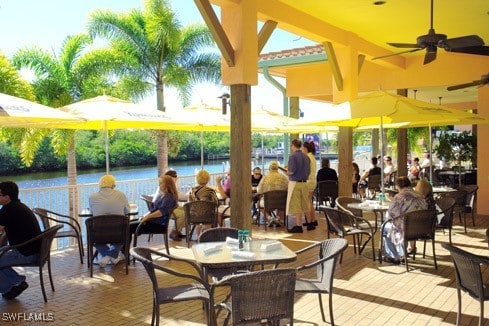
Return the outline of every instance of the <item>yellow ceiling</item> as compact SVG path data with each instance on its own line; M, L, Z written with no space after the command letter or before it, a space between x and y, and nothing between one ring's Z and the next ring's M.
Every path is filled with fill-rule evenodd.
M441 99L445 103L477 101L477 87L449 92L445 90L447 86L470 82L476 80L489 73L489 56L482 56L447 52L439 47L437 60L427 65L423 65L424 49L410 54L406 54L375 60L371 58L406 50L388 46L386 42L405 43L415 43L418 36L427 34L430 27L430 0L385 0L383 5L374 5L375 0L256 0L258 21L274 21L278 23L277 28L287 31L320 44L326 41L331 42L335 48L354 44L359 54L365 55L365 63L360 74L371 74L372 71L389 76L384 85L389 83L393 86L392 80L407 77L410 81L401 85L395 85L399 88L418 89L417 98L425 100ZM489 0L434 0L433 26L437 34L446 34L449 39L474 34L480 36L489 46ZM246 0L209 0L214 4L221 7L232 6ZM286 71L295 67L287 67L280 71L276 70L277 75L286 75ZM372 85L379 82L373 76L369 88L362 91L371 91ZM330 94L316 95L317 99L327 99ZM295 47L292 43L289 48Z
M399 50L385 44L388 42L416 43L416 36L427 34L430 24L430 0L386 0L384 5L374 5L375 0L272 0L272 2L279 2L303 12L342 29L350 31L362 38L392 51ZM488 44L489 40L489 0L471 0L467 1L455 0L434 0L433 27L437 33L445 34L450 38L473 34L480 35Z

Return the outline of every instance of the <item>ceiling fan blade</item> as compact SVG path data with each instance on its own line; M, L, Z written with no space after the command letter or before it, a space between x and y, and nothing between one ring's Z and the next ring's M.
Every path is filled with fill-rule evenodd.
M372 58L372 60L376 60L379 59L393 56L398 55L404 54L407 53L411 53L416 52L422 50L422 48L415 48L417 49L413 49L405 51L394 53L386 55L376 57Z
M480 80L476 80L478 81L473 81L473 82L456 85L447 87L447 90L450 91L461 89L469 87L477 86L483 83L482 82L481 80Z
M446 50L450 52L463 53L469 54L480 55L489 56L489 46L474 46L470 47L466 47L454 48L450 50Z
M444 40L439 42L438 46L443 48L448 51L450 51L458 48L475 47L479 47L484 45L484 42L482 38L481 38L477 35L467 35L469 36L465 36L454 38Z
M424 60L423 64L425 65L435 60L437 55L437 50L436 46L429 46L427 49L424 59Z
M399 48L423 48L418 45L419 44L403 43L387 43L388 45Z

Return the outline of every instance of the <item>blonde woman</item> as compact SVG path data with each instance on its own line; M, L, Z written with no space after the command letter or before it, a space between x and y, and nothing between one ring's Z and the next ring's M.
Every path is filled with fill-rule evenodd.
M308 157L310 161L310 171L307 182L307 185L309 193L309 202L310 206L309 213L309 221L303 225L307 225L307 230L314 230L318 223L315 217L315 211L313 203L313 195L316 188L316 162L315 153L316 151L314 142L305 142L303 145L302 150Z

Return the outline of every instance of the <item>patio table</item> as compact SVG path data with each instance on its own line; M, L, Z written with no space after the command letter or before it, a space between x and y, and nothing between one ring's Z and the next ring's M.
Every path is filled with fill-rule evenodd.
M259 265L274 264L292 262L297 259L296 253L277 240L269 239L252 239L249 251L239 251L237 245L224 242L213 242L197 243L192 246L192 251L196 261L203 269L205 273L208 268L216 269L219 268L246 268L252 265ZM250 257L238 257L237 251ZM264 250L267 245L270 250Z
M380 219L381 224L384 222L385 218L385 213L388 210L389 206L384 204L380 205L380 202L377 200L366 200L366 201L359 203L351 203L347 204L347 207L358 209L364 211L369 211L374 213L375 215L375 228L377 231L378 227L378 223L377 220Z

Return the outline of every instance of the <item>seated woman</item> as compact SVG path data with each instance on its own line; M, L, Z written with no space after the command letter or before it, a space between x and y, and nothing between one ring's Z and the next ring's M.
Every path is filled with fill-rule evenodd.
M411 181L418 180L421 169L421 167L419 163L419 158L417 157L415 157L412 164L409 169L409 173L408 176Z
M396 218L403 215L408 212L416 210L426 209L427 205L424 198L413 190L408 177L403 176L396 179L396 186L398 193L391 202L388 210L389 218ZM404 250L404 226L401 219L396 222L397 223L386 222L385 227L383 229L383 238L385 251L384 260L398 265L405 255ZM407 254L410 253L408 248Z
M151 223L147 223L140 229L142 233L151 233L156 224L163 225L167 225L171 212L177 207L178 199L178 192L173 178L168 175L159 176L159 186L160 192L158 196L154 201L152 209L139 220L130 222L130 231L131 235L134 234L138 226L141 221L146 221ZM157 231L153 232L157 234Z
M201 170L197 173L196 178L197 186L191 189L189 196L189 201L209 201L214 202L218 205L218 198L215 190L207 185L210 179L210 174L205 170ZM203 230L204 232L204 228L198 227L197 230L197 238ZM218 223L220 226L220 219Z

